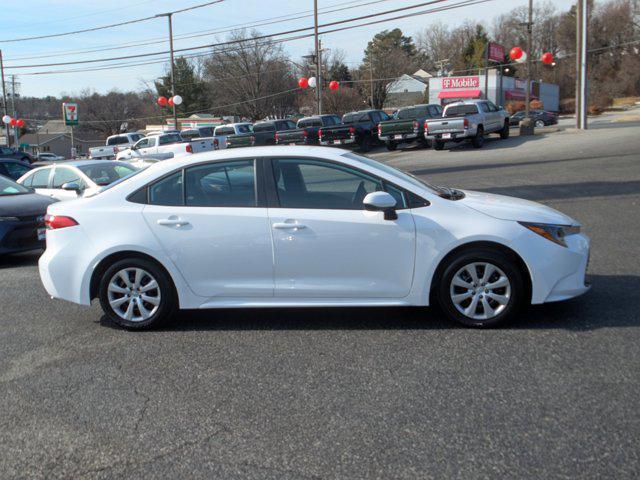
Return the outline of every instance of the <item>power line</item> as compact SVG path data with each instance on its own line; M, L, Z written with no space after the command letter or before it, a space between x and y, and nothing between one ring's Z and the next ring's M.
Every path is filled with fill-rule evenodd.
M0 40L0 43L11 43L34 40L52 38L72 35L96 31L134 24L147 21L156 18L156 15L146 17L102 26L101 26L66 32L54 34L43 35ZM209 2L173 11L172 14L180 13L219 3L223 2L225 0L217 0Z

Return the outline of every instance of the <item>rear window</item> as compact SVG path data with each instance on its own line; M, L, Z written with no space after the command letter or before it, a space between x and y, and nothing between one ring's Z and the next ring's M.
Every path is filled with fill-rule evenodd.
M311 118L309 119L301 119L298 123L298 128L315 127L320 127L322 126L322 122L320 118Z
M243 124L241 125L237 125L236 128L238 132L238 133L242 134L247 133L251 133L252 131L252 125L247 124Z
M398 120L416 118L417 113L416 108L411 108L403 109L398 111L397 116Z
M357 122L360 117L362 117L362 113L354 112L350 113L348 113L344 115L342 120L344 124L349 123L353 123Z
M201 138L204 137L212 137L214 133L214 131L213 127L202 127L204 128L199 128L199 133Z
M231 135L235 133L233 127L219 127L215 129L215 135Z
M269 123L259 123L254 125L253 130L255 132L262 132L275 131L275 127L273 124Z
M163 135L159 137L159 145L165 145L184 142L181 136L177 133L172 133L174 134L169 134Z
M129 138L125 135L119 135L117 136L108 138L107 141L107 145L110 146L124 144L129 143Z
M446 107L444 116L448 118L453 117L470 115L478 113L477 105L473 104L467 105L457 105Z
M199 138L201 133L197 130L185 130L180 132L181 137L186 140L190 140L194 138Z

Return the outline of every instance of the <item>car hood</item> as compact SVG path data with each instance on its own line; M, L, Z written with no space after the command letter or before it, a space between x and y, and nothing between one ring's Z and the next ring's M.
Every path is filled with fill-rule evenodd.
M566 215L554 209L539 203L517 198L481 192L463 190L465 198L460 200L461 203L472 209L495 218L506 220L565 225L578 225L578 222Z
M33 193L34 194L22 194L16 195L0 196L0 216L24 216L41 215L45 213L48 206L56 201L48 197Z

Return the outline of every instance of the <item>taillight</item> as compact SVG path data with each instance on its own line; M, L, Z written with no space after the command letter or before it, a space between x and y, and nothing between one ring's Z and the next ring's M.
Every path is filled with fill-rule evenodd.
M466 118L464 118L463 124L465 129L468 129L469 127L469 120Z
M189 153L193 153L193 148L191 144L187 144L186 147L186 152Z
M44 219L45 227L50 230L52 230L70 227L78 225L78 224L72 217L50 215L46 214Z
M414 120L413 123L413 129L414 131L418 131L419 127L419 124L417 120Z
M379 136L382 135L382 131L381 126L382 125L378 124L378 134Z
M302 135L303 133L303 137L307 138L309 134L308 131L304 130L303 129Z
M356 130L355 129L353 126L351 127L349 127L349 134L351 135L355 135Z
M277 143L279 140L279 134L277 133L275 133L275 142Z
M254 144L255 142L255 136L251 136L250 139L251 144Z
M319 139L321 139L323 135L323 133L322 129L319 129L318 134Z
M118 149L117 147L113 147L113 153L116 154L118 153Z
M216 137L216 139L214 139L214 145L215 147L219 147L219 141Z
M424 132L427 133L428 133L428 121L425 121L424 126Z

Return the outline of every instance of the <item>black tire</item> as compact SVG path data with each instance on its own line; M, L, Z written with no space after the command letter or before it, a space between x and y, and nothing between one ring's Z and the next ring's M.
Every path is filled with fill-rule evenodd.
M477 130L476 136L472 138L472 144L474 148L480 148L483 146L484 142L484 131L482 126L479 126Z
M437 150L443 150L445 146L445 142L443 141L438 140L434 140L433 145L434 149Z
M370 151L371 149L371 138L367 135L363 137L361 141L360 148L360 152L366 153Z
M546 126L545 122L542 120L539 120L535 121L535 127L540 128L542 128Z
M504 125L501 131L500 132L500 138L504 140L504 139L508 139L510 134L510 128L508 120L506 120Z
M484 328L493 327L511 320L518 312L526 298L525 283L515 258L498 250L483 248L471 248L458 254L449 260L438 280L436 286L436 291L438 303L447 317L463 325L470 327ZM457 273L466 266L476 262L480 263L485 262L501 270L509 281L510 294L506 305L493 317L486 319L479 319L468 316L458 310L451 296L452 282ZM479 300L475 311L481 310L485 312L483 304ZM487 291L478 286L480 299ZM465 293L465 287L455 287L457 292ZM478 278L484 271L480 266L476 271ZM495 289L491 293L500 293L501 289ZM471 298L468 305L462 305L471 308ZM494 300L490 298L487 302L493 304ZM502 293L506 296L506 286ZM500 276L500 272L494 274Z
M99 298L101 306L106 316L115 323L128 330L142 330L157 327L170 319L177 309L177 297L173 283L167 273L154 262L146 259L132 257L117 261L104 272L100 280L99 289ZM120 316L111 305L109 299L109 284L116 274L124 269L136 269L141 269L148 273L156 282L158 286L157 290L159 298L159 304L156 311L149 318L142 320L128 320ZM146 293L154 296L156 288ZM146 307L151 306L147 303Z
M424 138L419 138L418 141L419 147L427 149L431 147L431 142L428 140Z
M395 151L397 148L397 143L393 141L385 141L387 150L391 151Z

